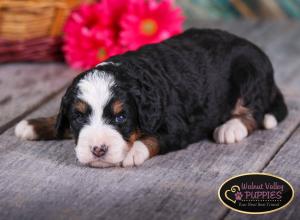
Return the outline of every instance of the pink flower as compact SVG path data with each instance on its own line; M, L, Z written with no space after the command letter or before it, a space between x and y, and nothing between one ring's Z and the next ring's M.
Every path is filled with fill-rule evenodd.
M79 32L69 37L66 41L64 47L65 57L67 61L72 67L80 69L87 69L94 66L99 63L105 60L111 56L118 54L121 52L114 44L112 40L113 36L112 32L109 30L98 28L91 30L86 29L88 28L82 28Z
M66 23L64 31L66 35L76 34L79 31L84 28L90 30L92 30L96 28L103 28L108 25L106 24L109 22L108 19L102 18L101 15L104 11L102 6L99 4L94 4L86 5L88 4L83 4L78 8L73 11L72 12L69 17Z
M156 43L166 39L174 35L178 34L182 32L182 26L184 19L181 9L173 5L173 0L163 0L159 1L155 0L147 0L143 1L139 0L129 0L130 3L128 7L127 13L122 17L121 24L122 29L120 35L120 43L128 49L133 51L143 45L151 43Z
M94 66L99 63L105 60L109 57L118 54L122 52L117 46L114 41L114 35L115 37L114 29L108 28L110 23L109 17L102 15L106 13L102 4L92 4L90 5L82 5L76 10L72 12L65 26L64 31L64 45L63 49L65 54L66 61L74 68L87 69Z
M109 18L107 22L106 23L107 27L114 31L114 40L117 42L119 42L119 35L121 30L120 21L121 17L126 13L128 5L130 4L130 0L102 0L101 3L102 8L104 12L102 15L103 17L108 18Z
M74 68L86 69L90 68L112 56L126 52L128 50L133 50L145 44L158 42L182 31L183 16L181 10L173 6L173 0L103 0L98 3L88 5L84 4L72 12L65 25L64 32L64 45L63 49L65 54L66 61Z

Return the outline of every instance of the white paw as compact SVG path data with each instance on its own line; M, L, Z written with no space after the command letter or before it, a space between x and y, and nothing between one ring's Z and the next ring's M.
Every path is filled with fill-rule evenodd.
M229 144L241 141L243 139L248 136L248 131L245 125L238 119L231 119L222 125L216 128L214 132L214 138L217 143L224 143Z
M122 166L125 167L129 167L141 165L146 160L150 157L150 154L148 149L143 142L139 141L135 141L132 147L126 156L122 163Z
M17 124L15 128L15 135L20 138L26 140L33 140L37 139L37 135L35 131L34 130L33 126L29 124L27 120L23 120Z
M276 127L278 123L277 122L276 117L275 119L274 115L270 114L265 114L264 116L263 125L265 129L272 129Z

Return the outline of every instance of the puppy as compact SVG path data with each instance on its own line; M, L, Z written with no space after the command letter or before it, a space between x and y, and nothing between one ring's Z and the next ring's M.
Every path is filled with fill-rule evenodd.
M267 56L256 46L246 40L221 30L199 29L190 29L183 33L158 44L147 45L138 50L113 57L92 69L82 73L75 78L62 99L58 116L21 121L16 127L15 132L18 137L29 140L41 140L58 139L74 137L76 145L76 155L80 163L95 167L124 166L131 166L140 165L146 160L158 154L184 148L190 144L206 138L213 138L219 144L229 144L239 142L255 130L261 128L269 129L273 128L287 116L287 108L282 95L274 81L272 66Z

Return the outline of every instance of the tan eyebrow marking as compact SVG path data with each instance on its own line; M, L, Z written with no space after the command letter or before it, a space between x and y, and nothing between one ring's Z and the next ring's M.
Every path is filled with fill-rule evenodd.
M113 102L112 106L113 112L114 114L118 114L118 113L122 112L123 108L123 105L121 101L119 100L117 100Z
M88 108L88 107L87 103L84 102L80 100L79 100L75 102L74 106L76 110L82 113L86 113L86 112Z

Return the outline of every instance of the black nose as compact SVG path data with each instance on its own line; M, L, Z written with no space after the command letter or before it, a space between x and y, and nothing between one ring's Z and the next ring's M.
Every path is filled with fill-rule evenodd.
M107 153L108 147L108 146L104 144L100 145L102 146L94 146L92 147L92 151L93 155L97 156L95 157L100 157L104 155L105 155L106 151Z

